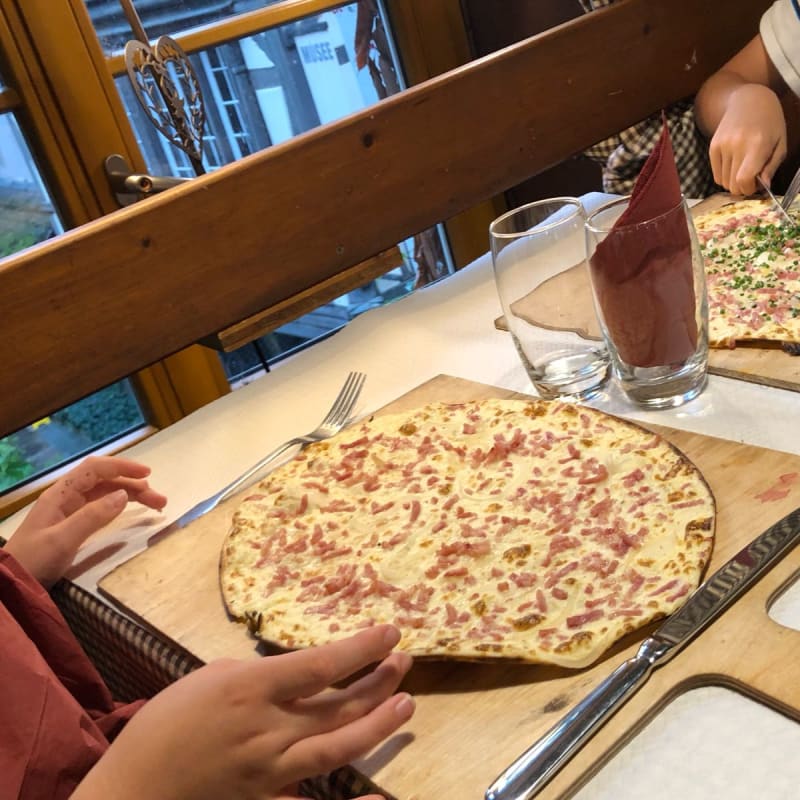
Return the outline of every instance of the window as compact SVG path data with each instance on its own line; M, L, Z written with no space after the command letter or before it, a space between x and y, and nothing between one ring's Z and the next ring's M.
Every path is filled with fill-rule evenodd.
M0 115L0 208L0 258L49 238L63 231L63 227L37 167L13 113L8 112Z
M143 426L144 418L129 382L122 381L0 440L0 494L36 478L82 454L108 444ZM14 113L9 111L0 115L0 258L64 232L64 227Z
M204 97L205 121L202 144L203 167L207 171L364 108L403 88L405 83L382 8L378 3L354 2L191 52L190 60ZM413 289L453 271L445 234L441 228L399 244L397 266L379 278L245 346L241 351L221 355L226 373L233 386L266 369L277 360L333 332L365 310L403 296ZM156 129L139 100L126 72L116 77L116 84L150 173L189 177L195 174L190 159ZM151 40L163 33L174 34L206 21L225 19L225 4L196 0L154 13L146 2L137 4L144 29ZM133 34L120 7L114 10L115 0L88 0L87 4L106 53L120 52ZM270 187L264 187L268 205Z
M202 162L208 171L368 104L404 85L399 50L408 76L414 82L463 62L468 56L458 0L360 0L344 4L331 0L169 0L132 0L151 41L163 34L171 34L190 55L208 108ZM145 116L126 75L121 46L135 35L121 7L131 0L0 0L0 125L0 176L12 158L27 165L31 215L11 244L16 249L117 209L117 200L98 164L108 155L121 154L136 170L192 178L194 173L190 159L156 132ZM113 436L136 437L175 421L296 348L330 332L361 311L407 293L418 283L450 269L452 260L463 264L485 249L485 225L454 238L448 222L455 259L443 248L442 228L400 244L398 264L383 277L225 357L200 345L186 349L106 390L107 405L95 416L122 422ZM10 511L25 498L7 487L59 462L49 454L32 468L24 461L33 437L56 438L60 416L52 414L48 421L0 440L0 472L12 476L0 484L0 510ZM107 438L94 423L72 449L75 456ZM365 13L373 41L361 36L361 51L355 45L359 8ZM64 424L89 423L72 415ZM3 456L13 441L18 454ZM421 270L420 254L429 254ZM372 65L362 58L371 53Z

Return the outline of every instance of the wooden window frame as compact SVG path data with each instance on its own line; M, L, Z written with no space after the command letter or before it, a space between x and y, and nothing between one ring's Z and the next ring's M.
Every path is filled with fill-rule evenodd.
M121 53L104 54L83 0L0 0L0 48L4 78L11 86L0 87L0 111L17 113L40 169L66 226L76 227L117 210L116 199L108 185L103 168L105 155L121 153L136 171L146 169L114 82L114 76L125 72ZM177 420L230 390L218 354L206 348L194 345L130 376L149 425L140 431L142 437ZM386 0L391 26L397 26L397 36L409 84L418 82L467 60L468 48L458 5L454 0L438 3ZM311 14L346 5L328 0L286 0L280 3L177 36L183 48L190 52ZM12 511L45 485L48 479L43 479L4 497L0 511ZM458 265L471 259L457 229L448 230ZM471 252L476 254L486 247L479 233ZM486 230L483 217L476 230ZM134 441L128 437L115 448Z

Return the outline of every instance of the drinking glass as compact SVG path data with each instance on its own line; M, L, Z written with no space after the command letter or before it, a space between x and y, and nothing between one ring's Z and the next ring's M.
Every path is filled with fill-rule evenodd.
M696 397L706 385L708 354L708 315L704 265L690 211L683 199L667 212L627 224L620 218L630 204L630 196L604 205L589 215L585 225L587 260L597 316L610 356L614 377L626 396L638 405L650 408L676 407Z
M539 395L546 399L564 398L577 400L591 397L601 389L609 374L608 356L602 344L590 344L572 333L564 333L555 345L552 331L546 331L526 315L524 300L547 280L585 261L584 234L585 214L581 202L577 198L560 197L536 201L511 210L494 220L490 226L490 241L495 280L507 327L526 371Z

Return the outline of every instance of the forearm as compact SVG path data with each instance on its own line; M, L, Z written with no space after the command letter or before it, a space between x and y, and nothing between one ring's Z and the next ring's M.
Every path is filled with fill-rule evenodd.
M93 777L92 772L89 772L70 796L69 800L108 800L113 797L116 800L127 800L127 796L121 797L118 790L125 792L125 787L117 785L113 786L108 785L108 781L98 780Z
M715 133L720 122L735 100L737 93L750 84L739 73L729 70L721 69L710 77L701 87L695 99L695 117L700 130L709 138Z
M787 88L769 57L759 34L751 40L746 46L703 83L695 99L695 109L697 122L701 130L708 136L713 135L725 115L743 93L754 91L759 93L762 101L771 105Z
M141 780L129 770L117 771L106 753L84 777L70 796L69 800L146 800L174 800L173 795L166 793L164 776L155 774L141 776Z

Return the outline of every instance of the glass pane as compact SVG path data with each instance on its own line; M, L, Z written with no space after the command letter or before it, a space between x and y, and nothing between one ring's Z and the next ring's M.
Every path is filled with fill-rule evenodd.
M223 21L236 15L276 4L279 0L206 0L171 0L167 3L162 0L134 0L133 4L151 42L161 35L175 35L194 28ZM134 38L132 30L125 17L118 0L84 0L104 50L108 54L120 51L127 40Z
M141 426L144 420L128 381L122 381L5 438L0 438L0 495L18 485ZM13 114L2 114L0 120L0 256L5 256L62 232L63 227L42 178Z
M96 449L140 428L144 423L143 415L129 382L125 380L110 386L27 427L0 440L0 495Z
M61 233L63 229L34 161L13 114L8 113L0 115L0 223L0 257L5 256Z
M380 13L368 20L367 34L357 34L358 13L372 15L371 11L360 11L358 2L314 15L234 41L220 44L192 54L190 60L202 92L206 115L203 146L203 166L209 172L248 153L259 150L366 107L402 88L402 77ZM119 76L116 82L148 166L152 172L190 176L194 174L187 156L157 131L142 107L127 75ZM161 17L173 15L173 33L181 27L181 11L171 9Z
M400 65L379 3L355 2L234 41L223 43L192 54L190 59L202 91L206 114L203 144L203 168L208 171L368 106L404 88ZM385 303L453 271L443 229L435 227L399 244L398 265L380 278L287 325L238 354L222 357L232 383L273 361L333 331L364 310ZM117 85L150 173L189 177L196 175L188 155L172 143L152 125L127 75L117 78ZM216 20L230 13L231 4L198 0L170 5L142 0L136 4L149 36L180 31L197 24L200 14L217 14ZM120 10L112 11L111 4L86 0L102 38L118 51L131 33ZM260 2L234 4L237 12L264 5ZM162 10L156 17L155 5Z

